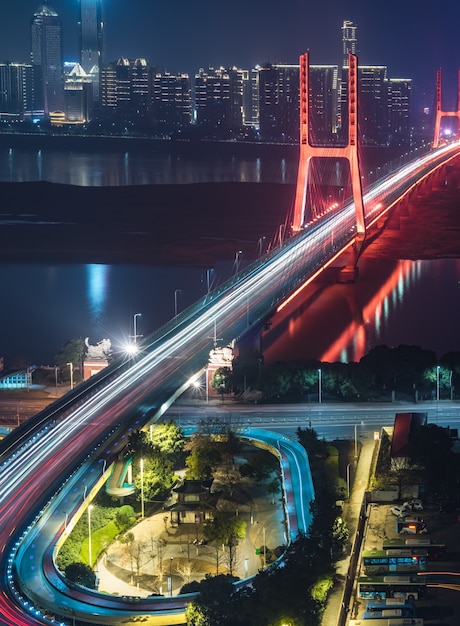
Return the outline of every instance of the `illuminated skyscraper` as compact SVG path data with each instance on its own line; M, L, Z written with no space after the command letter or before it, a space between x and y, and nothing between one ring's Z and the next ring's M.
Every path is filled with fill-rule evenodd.
M80 19L79 24L80 46L80 64L87 75L91 77L95 86L94 93L95 99L99 98L99 79L103 57L103 33L102 10L102 0L80 0Z
M357 54L357 25L353 22L348 20L344 20L342 27L342 63L343 67L348 67L348 53Z
M62 28L60 18L51 6L45 1L35 12L31 22L31 53L34 76L34 110L43 110L46 115L53 111L62 110L63 102L62 44Z

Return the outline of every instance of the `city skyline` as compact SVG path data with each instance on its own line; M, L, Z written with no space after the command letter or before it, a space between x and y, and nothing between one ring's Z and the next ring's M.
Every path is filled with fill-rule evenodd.
M288 0L283 5L283 14L281 23L279 6L274 0L254 1L249 4L234 0L228 12L208 0L202 0L199 6L175 2L159 6L149 0L103 0L103 17L105 28L105 61L111 61L122 56L130 58L144 57L152 64L172 72L184 71L192 75L201 67L237 66L248 69L267 62L293 64L298 62L299 55L309 48L313 64L339 64L341 57L341 27L344 19L356 22L358 29L358 58L360 65L388 65L389 75L414 79L414 86L418 91L434 90L437 69L443 69L444 93L452 100L456 95L457 72L460 65L460 51L456 26L460 20L460 6L452 0L445 1L442 11L429 10L429 3L406 0L403 5L395 0L388 0L383 13L358 1L344 4L338 0L330 0L318 9L298 0ZM2 23L0 27L0 60L27 62L30 58L30 20L41 3L36 0L18 0L13 6L6 4L2 9ZM79 61L78 38L79 0L50 0L50 4L62 19L64 60ZM447 102L448 106L454 106L456 102Z

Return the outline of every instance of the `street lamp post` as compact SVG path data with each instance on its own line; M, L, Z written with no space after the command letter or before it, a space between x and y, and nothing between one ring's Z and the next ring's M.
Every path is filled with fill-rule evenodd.
M266 238L267 237L263 236L259 238L258 243L258 253L259 257L263 255L262 254L264 242Z
M236 252L235 257L235 275L239 273L240 260L242 253L242 251L240 250Z
M144 462L142 457L140 460L141 486L141 517L144 518Z
M318 400L320 404L322 401L322 370L320 369L318 369Z
M88 549L89 557L89 564L91 568L92 566L92 543L91 522L91 511L93 507L94 506L90 504L87 509L88 513L88 533L89 551Z
M58 367L55 365L54 369L55 373L55 394L57 397L58 376L57 371L58 373Z
M70 388L72 391L73 387L73 362L68 362L67 365L69 366L70 370Z
M141 335L138 335L137 332L137 317L139 317L143 314L139 313L135 313L133 319L133 342L135 346L137 343L137 337L141 337Z
M173 557L170 557L170 573L169 577L170 581L170 596L172 596L172 569Z
M213 272L213 268L211 268L206 270L206 275L207 289L207 293L209 294L211 287L211 272Z
M263 529L263 567L265 570L266 564L266 529L265 525L261 522L257 521L257 524L261 525Z
M351 463L348 463L346 470L347 486L348 500L350 500L350 469Z
M436 398L439 403L440 397L440 366L438 365L436 369Z
M175 317L177 317L178 311L178 294L182 293L182 290L180 289L176 289L174 292L174 304L175 308L174 309L175 313Z

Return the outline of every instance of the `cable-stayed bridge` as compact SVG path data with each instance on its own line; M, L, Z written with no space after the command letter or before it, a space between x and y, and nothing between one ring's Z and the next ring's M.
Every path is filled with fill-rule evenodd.
M50 614L54 611L70 620L77 618L89 623L125 623L129 616L144 618L147 624L167 613L170 625L175 615L180 615L187 598L168 598L146 604L112 598L80 589L70 589L54 567L52 556L53 546L66 531L67 521L85 511L93 495L106 479L108 468L124 445L127 431L155 423L207 365L210 350L214 347L213 337L220 337L223 345L241 337L272 314L274 310L347 250L353 250L352 263L355 268L364 237L394 205L408 197L418 185L426 185L460 154L460 143L452 143L426 152L371 186L362 195L306 224L300 218L293 226L293 235L221 286L178 315L141 344L137 356L121 357L100 373L81 385L20 427L0 444L0 511L2 523L0 527L2 594L0 598L0 624L21 626L44 623L61 623Z

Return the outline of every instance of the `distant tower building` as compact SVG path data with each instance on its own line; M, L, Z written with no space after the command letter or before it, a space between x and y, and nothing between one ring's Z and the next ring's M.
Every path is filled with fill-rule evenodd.
M357 25L353 22L349 20L344 20L341 28L342 32L342 68L339 77L339 88L337 94L338 98L337 109L337 125L339 132L346 127L347 122L344 118L347 116L348 100L347 90L348 80L348 54L357 55Z
M100 74L103 61L103 32L102 9L102 0L80 0L80 18L79 25L80 47L80 65L88 76L92 79L94 86L94 94L95 100L99 100L100 82Z
M344 20L342 27L342 66L347 68L348 64L348 54L350 53L356 56L357 52L357 25L353 22L348 20Z
M64 87L64 103L65 121L74 124L81 124L89 121L92 117L93 95L91 78L86 74L81 66L77 63L67 75Z
M43 111L45 115L58 110L62 110L63 104L62 42L62 29L60 17L46 1L35 12L31 22L31 52L34 75L34 110Z

